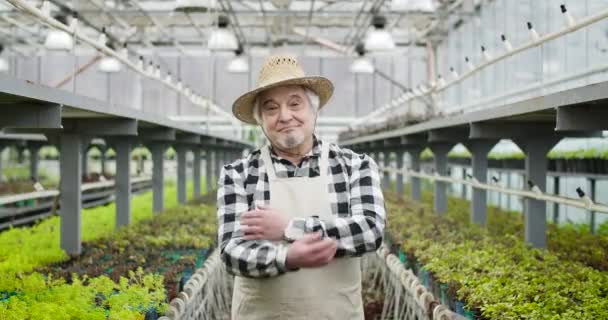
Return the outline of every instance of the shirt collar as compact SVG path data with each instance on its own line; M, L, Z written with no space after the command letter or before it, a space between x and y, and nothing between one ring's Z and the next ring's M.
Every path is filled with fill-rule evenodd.
M321 147L323 142L316 137L317 136L313 134L313 146L311 150L304 156L304 160L305 159L312 157L320 157L321 155ZM275 153L272 147L270 149L270 153L271 157L277 160L283 160L284 158L280 156Z

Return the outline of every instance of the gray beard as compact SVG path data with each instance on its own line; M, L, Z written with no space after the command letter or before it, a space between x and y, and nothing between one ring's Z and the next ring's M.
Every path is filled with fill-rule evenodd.
M295 147L303 143L304 142L303 140L301 141L298 140L297 137L289 135L284 139L282 144L283 144L282 148L290 149Z

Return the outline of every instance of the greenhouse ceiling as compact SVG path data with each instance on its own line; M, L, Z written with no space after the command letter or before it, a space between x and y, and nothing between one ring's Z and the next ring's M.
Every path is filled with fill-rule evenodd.
M239 47L251 54L254 50L285 45L301 45L312 44L324 46L339 54L354 54L356 45L365 43L374 29L388 31L396 48L403 47L413 44L425 44L429 40L440 39L449 27L449 23L454 24L473 11L480 1L476 0L414 0L312 1L279 0L263 1L250 1L154 0L81 0L75 1L52 0L26 2L44 10L52 17L66 24L70 24L76 16L79 29L94 38L104 31L111 44L116 47L122 47L126 43L131 50L158 48L173 50L180 54L205 54L218 29L224 29L235 37ZM0 5L0 26L3 46L24 52L41 50L50 29L32 16L16 9L14 5L22 0L1 0Z

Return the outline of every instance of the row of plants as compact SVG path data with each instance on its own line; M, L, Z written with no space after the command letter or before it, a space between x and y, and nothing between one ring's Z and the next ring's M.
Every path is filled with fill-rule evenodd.
M0 182L0 195L14 194L31 192L35 191L34 186L35 181L31 178L29 166L25 166L12 166L3 168L1 173L3 176L2 182ZM58 182L56 178L51 178L44 169L39 169L38 174L38 180L43 186L48 187L56 186Z
M53 146L44 146L39 151L39 155L40 159L49 160L55 160L59 159L59 152L57 148ZM142 147L137 147L132 150L131 154L132 158L137 159L142 158L147 159L151 159L151 155L150 151L146 148ZM101 151L97 147L92 147L87 153L88 157L95 159L100 159L101 155ZM115 159L116 153L114 149L110 148L106 150L106 159ZM174 148L170 148L166 151L165 156L170 159L174 159L176 155Z
M12 228L0 233L0 276L5 273L30 272L35 268L51 263L63 261L69 258L59 245L60 227L60 219L57 215L43 220L32 227L22 228ZM96 207L82 210L81 231L83 241L93 241L112 234L115 230L115 202L106 206ZM137 223L146 218L152 217L152 192L132 196L131 207L131 223ZM165 184L164 202L167 209L177 206L176 189L174 183ZM192 185L190 183L187 188L191 189Z
M547 249L557 255L560 259L578 262L598 270L608 272L608 222L600 224L595 233L591 235L589 225L568 223L560 225L548 221L547 232ZM495 206L488 206L488 218L486 227L491 234L502 235L512 235L524 239L524 218L521 212L503 210ZM470 221L470 201L460 198L450 197L449 199L447 215L456 220L465 221ZM431 192L423 192L423 202L431 208L433 196Z
M608 275L606 271L606 236L589 235L594 242L579 243L580 232L574 228L553 228L548 234L549 250L531 249L523 240L523 229L520 215L495 209L489 211L488 226L484 228L470 223L462 204L451 198L448 213L441 216L432 212L428 203L416 204L410 201L397 199L395 194L387 193L388 237L402 252L402 260L416 272L433 291L455 310L466 311L470 317L485 319L603 319L608 317ZM585 251L597 250L605 259L572 256L576 250ZM587 265L597 263L596 269ZM564 245L573 242L579 245ZM427 202L431 196L425 195Z
M573 173L581 173L604 174L608 173L608 151L600 151L593 149L588 150L568 151L553 151L548 154L548 167L549 171L553 171ZM524 169L524 164L525 154L518 152L512 152L508 153L488 153L488 165L492 168L517 169ZM463 165L471 165L471 154L466 151L453 151L448 154L450 162ZM425 149L420 156L423 161L432 161L433 155L429 149Z
M187 267L191 269L200 264L206 253L201 248L208 248L213 235L208 226L194 230L196 217L201 220L201 224L210 221L207 217L213 218L212 210L201 207L174 209L152 217L151 192L132 197L132 225L115 233L115 204L83 210L82 220L83 254L71 257L59 248L59 217L51 217L30 228L16 228L0 233L0 319L143 319L145 314L151 310L162 313L167 303L167 289ZM176 205L176 187L168 184L165 194L165 205L172 208Z
M23 178L25 177L16 178L0 183L0 195L9 195L14 194L27 193L37 191L34 186L36 182L40 183L45 189L57 189L59 184L58 178L49 178L44 174L39 176L40 180L36 180L29 178ZM90 172L80 178L83 183L89 183L102 181L101 176L103 176L105 180L110 180L114 179L114 175L107 173L102 174L95 172Z
M31 175L30 171L29 166L23 165L10 165L12 166L2 167L3 183L18 181L31 180ZM39 181L50 181L50 177L48 173L43 168L39 168L38 171Z
M608 150L602 150L594 148L590 148L588 149L584 149L564 151L551 151L546 155L550 159L597 159L608 160ZM498 160L511 159L525 159L525 154L522 152L490 152L488 155L488 159ZM452 151L448 153L448 158L472 158L472 154L467 150L463 150L461 151ZM433 159L433 152L427 148L422 151L420 156L422 160Z
M214 242L216 230L216 219L214 209L207 205L192 205L174 208L167 210L161 214L124 228L113 234L94 241L84 242L81 254L68 260L36 269L42 273L51 273L56 277L68 277L74 273L95 276L106 274L116 281L122 275L141 266L146 273L165 273L165 281L167 274L171 274L173 282L178 281L175 274L166 271L176 269L188 269L192 272L195 267L200 267L203 259Z

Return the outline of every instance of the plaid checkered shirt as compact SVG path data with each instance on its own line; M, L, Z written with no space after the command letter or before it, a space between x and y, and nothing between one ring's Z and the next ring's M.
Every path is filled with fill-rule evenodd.
M329 164L328 185L332 213L336 219L320 220L313 211L309 217L291 219L289 226L305 233L320 231L323 235L337 240L338 248L335 257L356 257L375 250L381 245L386 220L384 202L377 165L369 156L330 144L328 159ZM247 241L242 239L242 227L239 222L241 214L254 209L256 203L270 204L269 182L259 148L247 156L223 167L219 176L217 198L219 231L218 236L222 259L231 274L245 277L260 278L277 276L290 271L286 267L287 243L264 240ZM315 138L312 150L304 158L299 167L271 152L271 157L277 177L319 177L319 164L322 141Z

